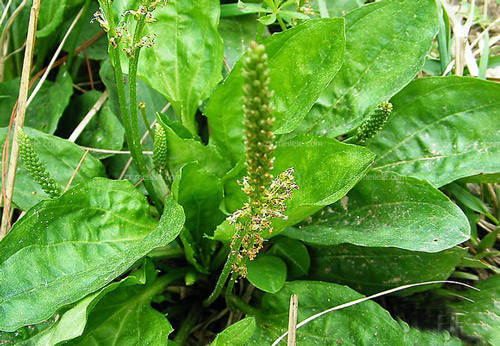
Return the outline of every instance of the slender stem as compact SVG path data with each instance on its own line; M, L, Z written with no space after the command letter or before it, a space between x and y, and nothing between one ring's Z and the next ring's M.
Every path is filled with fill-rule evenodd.
M277 13L276 16L277 19L282 30L282 31L286 31L287 29L287 28L281 17L279 13Z
M142 117L143 122L146 127L149 134L154 141L154 134L152 128L152 127L149 122L147 118L147 115L144 107L141 107L140 109Z
M132 129L133 143L134 149L130 148L134 162L144 178L144 184L155 206L160 214L162 214L163 206L151 182L148 178L149 174L147 170L146 162L142 153L142 146L140 142L140 137L138 123L137 81L138 61L139 61L141 48L136 48L134 54L134 58L129 60L129 85L130 107L130 124ZM142 16L138 22L135 30L133 43L134 47L140 41L145 24L145 16Z
M260 314L260 310L259 310L247 303L237 296L236 295L232 295L229 299L230 303L235 306L238 310L242 311L244 314L248 315L259 316Z
M184 345L189 336L191 331L196 324L198 320L200 315L199 310L199 305L195 304L191 309L179 329L173 341L177 345Z
M234 252L230 252L227 260L222 271L215 288L211 295L202 303L206 307L210 305L218 298L222 291L225 283L231 272L232 266L235 260L241 246L243 237L238 233L235 241Z

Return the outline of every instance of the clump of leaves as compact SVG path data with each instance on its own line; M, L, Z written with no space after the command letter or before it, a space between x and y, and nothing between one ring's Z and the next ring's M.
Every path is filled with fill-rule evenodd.
M48 76L27 110L25 131L19 131L21 162L15 179L13 227L0 242L0 344L51 345L67 344L200 345L270 345L289 329L289 297L298 294L298 322L324 311L333 311L301 325L297 332L297 344L405 345L409 344L444 345L473 340L496 345L498 329L499 224L499 83L485 79L497 59L481 59L481 78L475 78L473 64L466 71L472 75L442 77L450 67L460 74L460 55L452 66L451 38L447 13L433 0L329 1L291 1L267 0L261 3L209 0L132 1L58 2L47 0L41 3L35 67L37 73L57 49L60 31L73 30L63 48L69 54L67 66ZM28 11L6 8L0 56L1 138L7 141L11 114L18 94L22 62L14 52L22 46ZM443 282L451 279L473 284L483 291L460 290ZM438 321L421 321L407 302L432 316L444 316ZM364 296L392 289L396 296L366 302ZM83 19L70 26L81 5Z

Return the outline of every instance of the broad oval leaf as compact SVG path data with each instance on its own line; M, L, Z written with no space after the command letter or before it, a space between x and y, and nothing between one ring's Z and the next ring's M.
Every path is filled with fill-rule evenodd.
M85 151L77 145L66 140L52 135L46 134L30 128L24 128L24 130L31 140L40 159L50 173L61 186L66 186L76 169ZM48 198L47 194L43 191L26 169L21 158L18 163L13 200L17 207L23 210L27 210L39 202ZM85 159L78 170L72 184L77 184L91 179L92 178L105 175L104 167L100 161L89 155ZM0 128L0 142L4 144L7 134L7 128Z
M270 89L274 91L273 101L275 108L274 115L276 119L275 129L277 133L284 133L291 132L303 118L340 68L343 61L345 39L344 34L344 24L342 19L319 19L308 21L284 32L272 36L264 41L269 58L270 80ZM212 129L211 137L221 151L227 154L234 164L239 160L244 151L244 135L243 90L244 79L242 73L242 59L240 59L224 83L219 86L211 97L204 112L208 119Z
M346 23L346 44L345 61L342 68L319 99L316 105L307 116L297 131L334 137L345 133L359 125L370 110L380 103L389 99L413 79L424 65L425 58L431 47L431 43L437 32L437 7L435 0L382 0L349 12L345 17Z
M246 265L248 270L246 277L254 286L266 292L275 293L280 290L285 282L287 274L287 268L285 262L279 258L280 257L264 254L258 256L253 260L247 261Z
M197 134L195 114L199 106L209 95L220 80L223 61L223 42L217 30L219 19L220 6L218 0L170 0L164 8L155 12L156 24L144 29L152 35L157 33L158 37L153 48L143 50L139 64L139 75L154 88L166 96L171 103L177 115L192 133Z
M286 228L300 222L325 206L335 202L344 196L361 178L370 166L374 157L373 153L365 148L358 146L343 144L332 138L301 135L293 139L277 143L276 156L273 173L276 176L290 167L294 168L295 180L299 189L293 192L292 198L288 203L286 214L288 216L287 220L279 219L273 219L273 235L278 235ZM232 171L227 174L231 177L225 184L226 195L230 197L226 204L226 209L232 212L242 207L247 198L241 190L241 186L237 183L245 173L245 168L242 163L238 173ZM223 240L229 240L234 232L234 227L229 227L225 221L216 231L216 238Z
M457 179L482 173L500 173L500 142L499 138L500 124L500 103L497 96L500 92L500 84L469 77L430 77L416 80L394 97L391 101L394 105L394 112L383 130L367 143L367 147L373 150L378 156L375 163L375 169L389 170L427 180L435 186L440 187Z
M367 301L360 304L332 312L310 322L297 330L297 346L326 345L330 346L338 344L349 345L408 345L417 344L421 337L428 341L427 345L462 345L458 339L451 338L449 334L426 333L411 329L403 321L401 326L387 311L372 301ZM275 294L265 294L262 300L261 307L256 313L257 328L247 345L270 345L288 329L288 318L289 302L291 294L297 294L299 298L298 318L299 322L319 312L363 297L362 295L345 286L321 282L307 281L287 282L281 291Z
M389 248L361 247L347 244L332 246L310 248L311 258L311 269L308 278L316 280L332 282L347 285L353 289L364 294L372 294L403 285L429 281L446 280L461 262L466 253L466 249L455 248L436 253L420 252ZM398 295L406 295L435 288L437 285L426 285L403 291L398 292Z
M13 331L20 327L40 322L50 317L60 308L75 301L100 288L121 274L139 259L155 248L167 244L175 238L181 230L184 222L184 215L181 207L172 198L166 199L164 212L159 224L150 216L148 203L143 195L128 182L97 178L71 189L59 198L41 202L27 212L14 226L10 232L0 243L0 330Z
M344 243L372 247L395 247L415 251L436 252L451 248L469 239L470 235L470 226L467 218L456 204L450 201L448 197L428 183L414 178L391 173L383 173L374 171L368 174L352 189L344 200L323 210L311 219L294 228L288 229L284 235L316 245L334 245Z
M456 320L462 330L466 335L478 337L483 341L489 344L496 346L500 345L500 306L499 302L500 290L500 275L495 275L479 283L475 286L481 291L471 290L465 291L460 291L459 295L468 299L458 302L449 304L454 311Z

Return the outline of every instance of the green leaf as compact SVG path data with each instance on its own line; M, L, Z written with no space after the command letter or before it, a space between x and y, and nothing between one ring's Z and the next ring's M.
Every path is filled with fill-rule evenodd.
M462 211L442 193L427 182L393 173L383 173L375 171L368 174L349 192L346 199L325 209L309 220L294 228L287 230L286 236L317 245L334 245L344 243L372 247L395 247L413 251L436 252L451 248L470 238L470 225Z
M278 235L286 228L299 222L318 211L322 208L340 199L358 182L369 167L374 157L370 151L362 147L343 144L334 139L314 136L300 135L292 140L279 142L275 151L276 158L273 173L276 176L292 166L295 171L295 180L299 189L293 193L286 212L288 220L274 219L273 224L274 228L273 235ZM232 212L242 207L246 199L237 180L241 180L245 172L245 167L242 163L240 173L230 172L231 178L225 185L226 194L232 196L226 205L226 209ZM234 226L228 226L226 221L216 232L215 237L220 240L229 240L234 232Z
M27 108L26 115L25 126L37 129L46 133L53 134L57 127L59 120L68 104L73 91L72 80L70 75L65 69L61 69L58 74L55 82L45 81L40 90ZM0 116L0 125L4 127L8 126L10 121L11 112L18 98L20 80L16 78L14 80L0 84L0 95L7 96L0 99L0 109L2 109Z
M471 290L459 292L460 296L473 300L471 301L465 300L449 304L455 313L455 317L463 332L467 335L477 337L484 342L496 346L500 345L500 306L498 300L500 293L500 275L495 275L476 285L480 291Z
M258 23L255 16L248 15L234 18L221 18L219 25L219 31L224 43L224 55L230 68L232 69L241 56L246 52L251 42L256 38Z
M246 264L248 271L246 277L252 284L261 290L266 292L275 293L279 291L283 286L285 282L287 274L287 268L285 262L278 257L266 254L262 254L257 256L254 260L247 261Z
M371 300L351 307L334 311L308 323L304 326L297 330L297 345L356 345L406 345L417 344L420 337L430 341L427 345L461 345L460 341L447 334L428 333L410 329L404 322L402 326L392 318L388 312ZM275 294L265 294L262 300L261 307L256 314L257 328L247 345L269 345L288 329L288 318L289 302L291 294L297 294L299 298L298 318L299 322L319 312L363 297L363 296L347 287L329 283L308 281L287 282L281 291Z
M272 100L275 107L276 133L286 133L291 131L297 126L339 69L343 62L344 40L343 19L320 19L308 21L284 32L275 34L264 41L269 59L270 78L271 82L270 89L275 91ZM219 86L210 98L205 111L212 130L211 137L220 151L228 155L234 165L244 153L244 138L243 89L244 79L242 75L242 59L240 59L225 82Z
M232 325L224 330L224 331L217 335L216 339L209 346L237 346L244 345L250 338L254 332L255 328L255 319L252 317L247 317Z
M461 203L466 207L474 211L485 215L492 220L498 225L498 221L490 212L485 204L482 200L475 196L469 191L458 184L453 183L446 186L446 189L451 192L452 195Z
M149 274L145 285L123 285L101 299L89 316L89 320L82 336L69 343L69 345L165 345L173 329L165 315L151 307L151 299L163 291L168 284L178 278L182 278L184 274L173 272L157 278L155 270L152 265L152 273Z
M424 65L424 60L431 47L431 42L438 32L437 7L434 0L382 0L349 12L345 17L346 23L346 44L345 61L342 68L319 99L318 102L299 127L298 132L311 133L333 137L343 134L360 125L369 112L380 103L388 100L414 78Z
M38 25L37 38L46 37L53 33L62 22L66 6L67 0L47 0L40 3L39 15L38 20Z
M155 14L158 24L145 29L150 34L156 33L158 37L154 47L150 49L144 49L139 64L139 75L154 88L164 94L171 103L177 115L192 133L197 134L197 128L195 120L195 114L198 108L221 79L221 75L223 59L223 42L217 30L220 9L218 0L199 0L195 2L187 0L170 0L163 10L158 10Z
M375 169L393 171L427 180L437 188L457 179L482 173L500 173L500 144L498 134L500 130L500 107L496 96L500 91L500 87L497 83L466 77L433 77L420 79L412 83L392 99L394 110L391 117L383 130L367 142L367 147L373 150L378 156L375 162Z
M321 8L319 4L320 2L324 2L326 6L325 6L330 17L338 17L343 16L344 12L347 12L362 6L365 2L365 0L333 0L335 1L327 0L313 0L309 3L313 9L319 12Z
M184 222L184 215L181 207L170 198L165 201L165 210L159 224L150 216L148 203L144 196L128 182L97 178L71 189L59 198L41 202L27 212L0 243L0 330L13 331L20 327L40 322L52 316L59 308L72 303L95 291L120 275L139 259L155 248L169 243L178 235Z
M191 138L182 138L170 126L164 126L167 138L167 144L168 164L171 171L174 172L180 170L183 165L196 161L208 172L214 174L219 177L221 177L230 169L228 161L224 160L213 145L205 145L198 140Z
M33 143L37 154L45 165L50 173L61 186L66 186L83 156L85 151L73 143L61 138L43 133L29 128L24 128L25 132ZM46 194L34 180L24 166L23 159L19 160L13 199L14 204L19 208L23 210L27 210L39 202L48 198ZM73 181L73 185L86 181L94 177L100 176L104 176L105 172L104 167L101 162L91 156L87 156L80 167ZM0 128L0 142L4 144L7 134L7 128Z
M342 244L337 246L319 247L310 248L311 260L311 269L309 275L310 279L332 282L346 285L364 294L372 294L403 285L428 281L446 280L461 262L467 251L457 247L437 253L429 253L403 250L395 248L374 248L360 247L348 244ZM405 295L434 288L436 284L427 286L420 286L409 290L401 291L400 294Z
M310 259L308 251L304 244L296 240L287 238L278 238L275 242L271 249L266 253L279 257L286 263L288 276L290 278L300 277L308 274L310 266Z
M191 235L190 245L192 246L196 253L195 257L200 259L202 264L206 267L209 265L210 257L215 249L215 242L207 238L207 236L212 237L215 229L225 218L224 214L219 210L219 206L223 199L223 187L219 178L213 174L208 172L197 162L193 162L185 165L181 168L172 185L172 194L177 201L185 210L186 220L185 226Z
M50 346L79 337L83 333L87 323L89 314L98 302L106 295L121 286L144 284L146 279L145 266L120 281L111 283L95 293L89 295L81 300L73 307L62 314L53 325L48 328L30 336L29 338L18 339L16 345L23 345Z

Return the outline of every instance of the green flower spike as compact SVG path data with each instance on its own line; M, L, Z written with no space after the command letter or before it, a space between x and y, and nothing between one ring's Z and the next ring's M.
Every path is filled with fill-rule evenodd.
M154 149L153 150L153 161L156 169L161 173L166 170L168 166L167 145L167 140L165 131L162 125L156 123L155 126Z
M362 143L376 135L383 127L387 121L389 116L392 112L393 106L390 102L383 102L374 112L367 121L366 121L358 128L358 132L356 136L356 142Z
M34 149L33 144L21 128L18 128L18 141L20 154L24 162L26 168L34 179L45 192L48 195L52 198L58 198L62 193L62 189L61 187L50 174L40 160Z
M228 218L231 224L234 224L237 231L231 244L231 255L236 257L232 266L232 272L245 277L246 271L245 263L247 259L253 260L263 246L263 234L270 234L272 230L271 219L276 217L287 218L284 214L286 207L285 200L290 199L293 191L298 188L294 181L294 171L292 167L280 174L274 181L271 172L273 168L275 146L274 141L275 137L272 131L274 120L271 99L273 94L269 87L270 81L267 63L268 57L263 46L253 42L243 62L243 75L245 79L244 92L244 102L246 146L247 158L246 162L247 174L241 183L243 192L248 196L248 201L241 210L237 211Z

